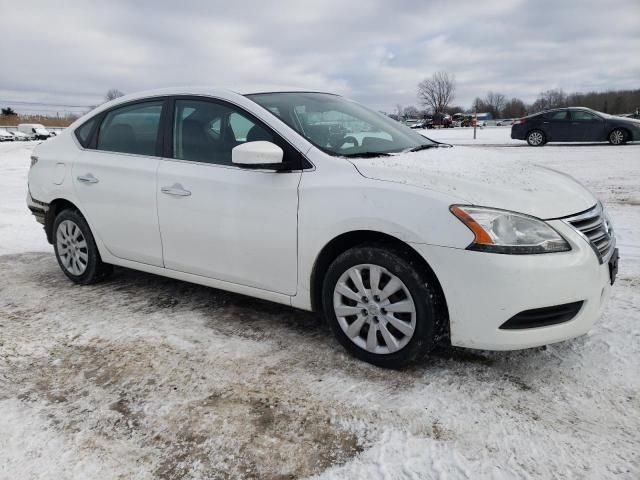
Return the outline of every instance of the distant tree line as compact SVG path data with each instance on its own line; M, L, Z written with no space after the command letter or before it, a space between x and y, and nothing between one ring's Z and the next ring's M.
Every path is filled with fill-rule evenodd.
M600 92L595 91L584 93L566 93L561 89L552 89L541 92L533 103L528 104L516 97L510 98L499 92L489 91L484 98L477 97L469 108L453 104L456 88L454 75L446 72L437 72L430 77L424 79L418 86L417 97L423 109L412 105L404 107L398 104L392 116L398 118L419 118L429 115L482 112L489 113L495 118L516 118L544 110L572 106L580 106L611 114L631 113L637 111L640 106L640 89L628 90L611 90Z

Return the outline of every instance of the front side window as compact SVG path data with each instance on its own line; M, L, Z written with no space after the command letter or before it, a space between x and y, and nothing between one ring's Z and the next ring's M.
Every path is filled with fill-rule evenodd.
M247 96L280 119L326 153L339 156L375 156L405 151L437 144L396 121L356 103L335 95L318 93L287 92L283 93L252 94Z
M578 110L574 110L576 111L572 111L571 116L572 116L572 120L583 121L593 121L598 119L598 117L590 112Z
M225 165L232 165L232 149L236 146L246 142L257 141L266 141L277 143L272 133L251 119L247 115L231 106L202 100L176 100L175 105L173 132L173 157L179 159Z
M144 155L155 156L163 101L154 101L125 106L111 111L106 114L98 132L97 149L108 151Z

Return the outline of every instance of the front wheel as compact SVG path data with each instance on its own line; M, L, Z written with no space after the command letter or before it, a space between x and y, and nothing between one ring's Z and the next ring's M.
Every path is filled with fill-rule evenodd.
M626 132L624 130L617 128L612 131L609 135L609 140L610 144L615 145L619 145L624 144L627 140Z
M541 146L545 144L546 140L545 134L539 130L531 130L527 135L526 139L528 144L535 147Z
M54 237L54 250L59 265L67 277L76 283L85 285L98 282L110 275L113 269L112 265L103 263L88 224L82 215L74 210L67 209L62 211L56 216L53 227Z
M323 306L326 318L340 343L357 358L382 367L398 368L426 354L435 344L436 327L438 318L435 303L437 293L428 280L400 253L394 250L375 246L364 246L351 249L339 256L330 266L323 282Z

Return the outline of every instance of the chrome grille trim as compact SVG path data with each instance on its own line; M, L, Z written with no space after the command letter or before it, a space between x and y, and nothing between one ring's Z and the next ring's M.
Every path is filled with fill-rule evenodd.
M611 226L605 216L602 205L599 202L597 205L585 212L576 215L563 218L562 220L571 226L590 244L601 263L607 262L611 256L615 248L616 242L615 235Z

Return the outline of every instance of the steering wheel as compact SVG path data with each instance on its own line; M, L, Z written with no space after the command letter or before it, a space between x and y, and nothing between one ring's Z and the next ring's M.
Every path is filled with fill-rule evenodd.
M337 140L336 145L333 147L339 149L346 143L350 143L353 144L353 147L359 147L359 143L357 139L353 136L349 135L347 136L346 136L341 139Z

